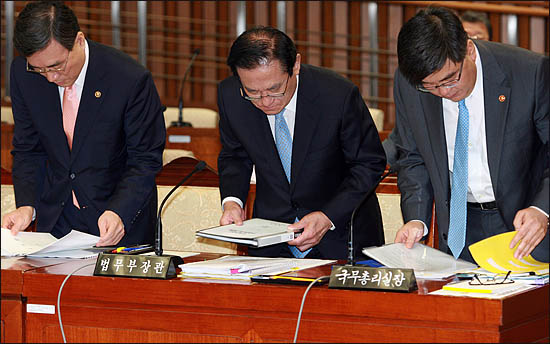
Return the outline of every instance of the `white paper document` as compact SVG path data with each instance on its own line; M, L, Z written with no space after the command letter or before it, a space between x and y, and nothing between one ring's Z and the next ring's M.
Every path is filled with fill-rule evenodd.
M291 224L256 218L248 220L245 220L241 226L233 224L205 229L197 231L195 235L207 238L236 243L251 245L257 247L261 247L289 241L294 239L294 232L287 228Z
M394 243L378 247L374 247L364 248L362 252L386 266L392 268L409 268L414 270L415 278L432 279L444 279L466 269L472 269L477 268L477 265L460 259L456 260L454 257L436 249L416 242L410 250L403 243Z
M97 256L98 251L90 249L99 241L99 236L95 236L90 234L73 230L64 237L57 239L49 233L31 232L20 232L15 236L12 235L9 229L1 228L1 256L24 256L42 258L88 258Z
M249 256L224 256L220 258L178 265L182 270L182 277L195 277L219 279L242 279L249 280L251 276L262 275L275 275L287 272L305 269L332 263L336 262L335 260L284 258L251 257Z

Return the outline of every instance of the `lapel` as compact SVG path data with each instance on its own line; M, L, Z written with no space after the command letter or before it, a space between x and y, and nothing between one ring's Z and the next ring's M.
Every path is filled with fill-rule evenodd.
M442 100L441 98L427 93L420 94L420 99L424 113L425 126L427 127L428 134L426 138L430 147L432 147L433 158L438 171L440 186L450 191L449 176L448 157L444 124L443 117Z
M507 119L510 96L511 89L505 76L494 57L486 45L480 42L475 42L481 58L483 73L483 84L485 115L485 126L487 145L487 153L489 169L494 192L496 197L498 184L498 176L504 136L504 132ZM504 102L499 100L504 98Z
M321 110L317 108L315 101L319 93L318 89L319 85L316 85L312 74L307 65L302 65L301 67L296 109L295 126L293 139L291 173L291 194L296 186L296 181L309 149L309 146L317 127L317 124L320 118Z
M36 120L42 122L44 126L52 129L47 129L53 131L53 135L49 135L48 138L52 141L52 145L60 155L59 160L62 163L68 163L70 158L70 152L66 136L63 125L63 115L58 85L52 83L46 82L44 86L40 88L40 92L44 96L39 98L45 100L41 107L40 118ZM40 78L44 78L41 75Z
M100 115L99 111L109 88L109 83L103 80L106 75L106 70L101 61L101 57L98 53L95 43L88 40L89 52L89 58L88 67L78 110L78 114L75 126L73 146L71 157L71 164L75 160L78 153L84 143L86 138L94 124L98 120Z

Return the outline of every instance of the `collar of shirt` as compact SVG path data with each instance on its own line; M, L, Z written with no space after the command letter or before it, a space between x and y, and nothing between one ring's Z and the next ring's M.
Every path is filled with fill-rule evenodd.
M79 75L74 84L73 84L77 92L78 98L79 99L81 99L81 96L85 80L85 78L89 61L89 47L86 39L85 42L85 62L81 70ZM58 86L59 96L60 94L60 101L63 105L63 101L64 87Z
M299 75L296 76L297 82L296 88L292 97L289 103L285 107L284 116L292 138L293 138L294 134L294 130L296 113L297 95L299 84ZM266 115L268 119L273 137L275 138L275 115Z

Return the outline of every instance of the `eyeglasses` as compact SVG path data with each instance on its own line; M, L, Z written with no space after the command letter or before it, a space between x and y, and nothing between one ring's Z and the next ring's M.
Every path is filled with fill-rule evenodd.
M509 272L505 275L489 276L485 276L481 278L478 277L478 273L474 275L474 279L469 282L470 285L488 285L509 284L514 283L514 280L508 278L511 272L512 271L507 271Z
M443 83L439 85L433 86L416 86L416 89L423 92L430 92L439 88L452 88L456 86L459 82L460 81L463 68L464 61L462 61L459 71L458 77L456 79L446 82Z
M267 94L263 96L249 96L244 93L242 83L241 84L240 92L242 97L247 100L253 102L257 102L266 97L273 98L273 99L282 98L285 94L287 90L289 78L290 78L290 75L287 76L286 85L284 91L280 93L277 93Z
M66 58L65 61L60 64L59 63L60 67L41 67L43 68L33 66L29 64L27 59L26 67L26 70L29 72L38 73L42 74L50 72L60 72L64 71L68 63L69 56L70 54L70 50L69 53Z

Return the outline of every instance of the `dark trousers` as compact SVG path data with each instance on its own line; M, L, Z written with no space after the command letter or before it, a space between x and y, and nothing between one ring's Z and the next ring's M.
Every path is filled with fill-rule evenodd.
M471 262L475 263L475 262L468 248L472 244L489 237L495 235L510 231L504 222L498 210L483 210L469 206L467 208L467 222L465 246L459 258ZM547 234L543 241L535 248L531 254L536 260L547 262L549 261L549 234L547 231ZM452 254L450 250L447 247L447 253Z
M67 201L65 201L65 205L61 214L57 222L53 228L51 233L55 238L60 238L66 235L73 229L77 230L82 232L89 233L88 225L85 222L82 216L80 209L73 204L72 193Z

